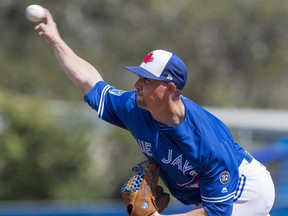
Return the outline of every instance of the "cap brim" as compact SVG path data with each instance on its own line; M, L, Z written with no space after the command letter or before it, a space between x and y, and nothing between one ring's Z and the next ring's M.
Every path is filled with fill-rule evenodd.
M140 76L143 77L156 80L161 80L161 79L150 72L139 66L125 66L124 68L130 71L135 74Z

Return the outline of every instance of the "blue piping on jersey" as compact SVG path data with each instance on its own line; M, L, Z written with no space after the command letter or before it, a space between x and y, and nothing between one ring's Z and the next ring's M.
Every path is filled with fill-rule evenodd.
M244 189L246 181L246 176L242 174L239 178L238 186L237 187L235 196L234 201L235 202L240 198Z
M104 97L106 93L111 86L110 85L106 85L102 91L101 94L99 106L97 113L98 111L98 117L102 119L104 108Z
M158 156L158 154L156 154L155 150L158 149L158 142L160 129L158 129L156 134L155 141L155 148L153 148L153 157L156 162L156 158L155 158L156 156L158 160L159 159Z
M205 197L201 195L202 201L212 203L216 203L223 202L232 198L235 196L235 191L225 196L221 197L215 197L213 198Z

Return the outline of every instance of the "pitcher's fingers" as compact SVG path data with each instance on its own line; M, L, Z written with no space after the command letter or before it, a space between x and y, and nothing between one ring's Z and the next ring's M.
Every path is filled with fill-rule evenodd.
M47 24L48 25L52 23L54 23L54 19L53 19L52 15L49 10L45 8L45 16Z
M35 25L35 30L39 31L43 31L46 27L46 25L47 24L42 23L38 24L36 27Z

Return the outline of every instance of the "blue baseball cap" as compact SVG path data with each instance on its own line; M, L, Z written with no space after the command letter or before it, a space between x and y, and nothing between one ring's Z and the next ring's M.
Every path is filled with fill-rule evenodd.
M187 69L185 64L178 56L173 53L163 50L154 50L145 56L140 66L129 66L123 67L126 69L142 77L148 78L156 80L162 80L168 83L173 82L178 89L182 90L186 84L187 78Z

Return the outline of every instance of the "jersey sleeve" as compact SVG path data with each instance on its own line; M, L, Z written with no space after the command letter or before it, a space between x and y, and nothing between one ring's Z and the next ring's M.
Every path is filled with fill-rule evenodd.
M124 119L127 119L127 115L129 107L129 103L133 102L132 100L133 96L133 92L130 92L117 89L103 81L100 81L84 96L84 100L88 103L90 107L97 111L99 118L104 120L114 125L118 126L122 128L127 129Z
M200 187L202 203L203 206L209 215L216 215L227 216L232 214L233 204L236 189L238 182L239 175L238 170L238 162L233 150L230 149L233 145L224 142L215 147L207 160L207 162L203 164L202 171L200 176Z

